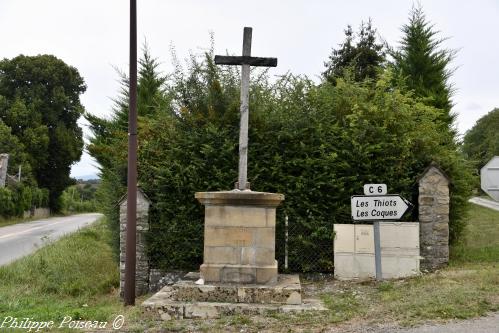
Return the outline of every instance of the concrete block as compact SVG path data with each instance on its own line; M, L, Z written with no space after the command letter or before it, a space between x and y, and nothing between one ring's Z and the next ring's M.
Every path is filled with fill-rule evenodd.
M257 283L257 281L274 281L277 274L277 267L275 259L275 230L276 206L285 198L280 194L246 191L223 191L221 192L202 192L196 193L196 197L205 207L205 237L204 260L201 270L206 281L236 283ZM266 272L267 267L272 267L275 263L272 274ZM257 268L263 271L257 274Z
M374 242L373 225L355 225L355 253L374 254Z
M271 266L263 267L257 267L256 270L256 283L259 284L271 284L276 283L277 279L277 261L274 260L275 264Z
M247 247L242 247L241 250L241 259L240 263L243 265L252 265L261 266L272 265L275 261L275 250L267 248Z
M419 256L389 255L391 256L386 255L382 257L382 270L383 278L398 278L416 275L419 273Z
M380 240L382 248L406 248L419 249L419 223L415 222L384 222L380 224Z
M267 227L267 209L263 207L230 206L205 206L205 226L210 227L214 226L237 227Z
M217 264L221 263L226 264L241 264L241 254L239 248L231 247L217 247L205 246L204 251L204 263L211 264Z
M232 267L226 266L221 269L221 275L220 273L221 278L220 282L229 283L256 283L256 268L251 266L246 267L242 266Z
M264 228L254 228L253 231L253 241L252 245L259 248L266 248L271 249L275 251L275 227L268 227Z
M276 208L266 208L266 226L270 228L275 228L276 222Z
M365 279L375 277L375 263L374 254L355 254L354 258L354 262L356 274L359 279Z
M334 253L351 253L355 252L355 244L354 240L355 234L355 226L352 224L334 224L333 229L335 233L334 244Z
M354 257L353 253L347 253L349 254L341 253L334 253L334 278L341 280L345 280L354 279L358 277L358 275L355 268Z
M217 266L212 266L208 264L202 264L200 267L200 273L203 278L206 282L220 282L221 280L221 268Z
M208 246L250 246L254 244L253 236L253 232L252 228L238 227L211 227L207 226L205 229L205 234L204 241L205 247Z

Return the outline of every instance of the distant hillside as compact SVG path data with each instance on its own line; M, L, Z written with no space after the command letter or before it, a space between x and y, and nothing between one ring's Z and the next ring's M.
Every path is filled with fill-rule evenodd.
M94 174L90 174L88 175L78 176L74 176L72 177L78 181L78 182L82 181L95 180L100 180L100 177L98 175Z

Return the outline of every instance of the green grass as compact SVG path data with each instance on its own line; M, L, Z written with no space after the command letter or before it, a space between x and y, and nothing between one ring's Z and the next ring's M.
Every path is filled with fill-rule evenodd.
M0 216L0 227L2 227L15 224L26 222L28 222L32 220L34 220L30 218L26 219L20 217L16 217L6 218Z
M465 239L455 246L451 248L451 265L455 265L468 262L499 262L499 212L494 210L476 205L471 205L471 211L469 215L469 220L466 228Z
M119 285L119 271L111 250L107 243L109 234L103 220L94 225L40 249L33 255L25 257L9 265L0 268L0 319L9 316L17 318L33 318L38 321L50 321L61 322L66 315L75 319L104 321L123 312L116 289Z
M465 319L484 315L491 311L499 311L499 212L471 204L466 239L452 249L450 266L435 273L411 278L380 282L370 281L361 283L340 281L308 282L315 285L313 297L321 297L329 310L324 312L297 314L278 314L252 317L242 316L233 316L212 320L177 320L162 322L152 314L142 313L140 306L124 308L118 295L119 271L108 242L110 236L104 221L45 247L34 254L5 267L0 267L0 321L7 315L19 318L29 317L38 320L52 320L59 322L66 316L84 320L111 321L118 314L124 314L127 329L131 332L254 332L262 331L281 332L316 332L340 325L363 325L370 326L388 322L408 326L430 321L443 321L451 319ZM143 300L146 296L136 300L138 305Z

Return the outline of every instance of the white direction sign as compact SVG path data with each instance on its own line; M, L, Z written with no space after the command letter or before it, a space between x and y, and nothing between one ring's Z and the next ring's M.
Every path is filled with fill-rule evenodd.
M406 200L398 195L383 195L379 196L351 196L351 207L352 217L354 221L387 220L396 220L400 219L409 207Z
M499 201L499 156L494 156L481 170L481 186L482 190L486 193L492 198L497 201Z
M387 185L385 184L365 184L364 187L364 194L367 195L386 195L387 193Z

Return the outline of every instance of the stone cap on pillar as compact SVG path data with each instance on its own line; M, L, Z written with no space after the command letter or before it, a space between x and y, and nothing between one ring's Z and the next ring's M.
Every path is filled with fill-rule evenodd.
M234 190L230 191L204 192L196 192L195 197L202 205L229 205L252 206L277 207L284 199L284 195L279 193L258 192L252 191L247 191Z
M137 205L141 205L139 204L144 203L148 206L151 204L151 200L148 197L140 187L137 187ZM125 193L120 199L118 202L118 206L122 207L126 207L127 203L127 193Z
M431 162L429 166L417 177L416 182L419 183L429 174L434 173L440 174L447 182L447 183L452 184L452 181L442 169L436 162Z

